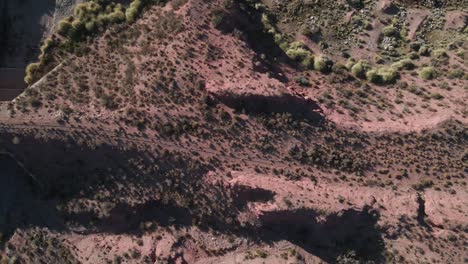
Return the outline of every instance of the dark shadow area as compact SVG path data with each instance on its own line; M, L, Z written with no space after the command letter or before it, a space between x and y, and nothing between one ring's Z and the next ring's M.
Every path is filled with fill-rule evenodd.
M348 210L327 216L322 215L313 210L290 210L271 212L266 212L255 221L241 224L237 219L240 214L245 211L249 202L267 202L274 198L274 193L268 190L243 186L229 186L219 183L208 183L203 176L210 170L209 166L201 163L179 153L170 153L166 151L141 152L130 148L124 150L108 145L90 147L74 143L81 140L62 135L62 140L43 140L38 137L22 137L20 144L9 143L13 135L1 134L2 145L17 156L36 175L41 187L35 187L37 203L48 205L30 211L31 215L21 222L17 222L11 228L34 225L47 227L56 230L80 228L80 233L89 233L136 234L150 230L151 226L142 228L148 221L159 227L172 227L179 228L196 226L203 230L213 229L221 233L247 238L252 241L270 244L282 240L286 240L329 262L334 262L338 256L350 251L355 252L359 259L380 262L384 246L380 231L376 226L378 215L368 210ZM89 207L73 206L74 210L55 209L58 204L72 204L75 199L96 201L94 206ZM15 199L3 199L2 207L14 205ZM98 206L104 203L111 204L110 209L106 213ZM15 206L25 212L29 208L25 202ZM21 197L28 197L23 190L18 190ZM35 210L48 217L37 217ZM21 185L30 186L30 183Z
M285 53L276 43L272 34L270 34L264 30L261 13L250 6L252 5L246 3L246 1L233 1L228 13L225 14L219 24L218 29L225 33L236 34L257 54L256 60L261 62L255 65L255 70L259 72L269 72L273 74L275 78L283 82L288 82L287 78L283 75L281 69L276 65L279 63L292 63Z
M27 85L24 81L24 75L25 77L24 69L4 68L0 68L0 101L10 101L17 97L17 96L23 92Z
M378 215L367 210L360 211L349 209L339 213L330 215L319 221L320 215L315 211L306 209L291 211L280 211L263 214L260 218L262 232L267 240L280 240L285 239L303 248L313 254L329 262L334 262L338 256L350 251L354 251L361 260L371 260L379 262L383 257L384 244L381 233L377 228Z
M40 50L41 41L48 30L44 25L46 23L43 19L44 16L49 16L50 21L52 19L56 4L54 0L43 0L39 1L25 0L2 0L0 3L0 101L10 101L19 95L27 86L24 80L26 65L37 60Z
M47 29L41 24L41 19L48 14L52 18L55 10L55 0L44 0L40 1L24 0L20 1L16 0L1 0L0 5L0 68L19 68L23 67L28 63L36 58L39 53L40 42L43 38L44 34Z
M100 217L93 212L89 211L76 213L66 213L62 216L66 222L72 221L74 225L78 225L85 228L84 233L106 233L119 234L130 233L139 234L156 226L151 225L142 230L142 226L149 222L157 224L157 227L165 227L172 226L178 228L192 226L192 214L189 209L170 204L164 204L163 202L154 200L143 204L132 206L126 203L121 203L117 205L110 211L108 216L104 217Z
M6 154L0 154L0 233L9 236L18 226L27 226L31 225L38 226L48 226L60 230L63 226L53 205L48 201L40 200L37 193L38 186L34 181L25 171L13 158Z
M244 111L248 114L252 115L282 113L289 113L293 117L306 119L316 125L325 123L325 119L321 109L315 101L288 94L285 94L278 96L248 95L244 96L240 95L224 94L222 95L214 95L218 100L229 107L239 111Z

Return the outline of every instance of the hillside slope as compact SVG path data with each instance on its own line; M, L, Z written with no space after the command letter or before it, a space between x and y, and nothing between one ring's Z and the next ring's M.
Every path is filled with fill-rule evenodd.
M94 0L80 7L73 17L64 19L44 47L38 63L28 69L29 88L12 102L0 105L0 164L11 172L0 177L25 194L21 204L1 203L0 242L2 260L23 263L411 263L463 263L468 257L464 249L468 228L466 174L467 153L466 106L466 7L463 1L447 1L439 7L433 0L417 5L410 1L336 1L294 1L210 0L135 1L129 6L111 1ZM14 200L16 196L5 188L2 201ZM444 32L452 34L450 43L443 44Z

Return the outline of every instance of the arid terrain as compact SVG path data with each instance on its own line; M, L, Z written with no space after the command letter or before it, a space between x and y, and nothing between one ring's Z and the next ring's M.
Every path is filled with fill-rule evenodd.
M0 6L11 18L0 20L0 36L10 36L1 42L0 67L25 68L25 74L0 72L0 91L22 90L21 94L0 97L0 111L0 263L341 263L468 263L468 167L467 94L468 1L464 0L288 0L132 0L44 1L44 5L4 0ZM9 43L18 41L18 45L7 53ZM31 48L24 45L28 35Z

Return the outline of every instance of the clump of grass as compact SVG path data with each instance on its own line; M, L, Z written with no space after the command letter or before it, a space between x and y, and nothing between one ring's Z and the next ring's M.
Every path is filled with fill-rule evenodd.
M287 56L293 60L300 62L302 66L306 68L310 68L312 67L314 62L314 58L310 51L306 49L304 44L301 42L294 42L289 45L289 47L286 52Z
M391 68L379 68L378 73L381 77L380 77L383 84L390 84L395 83L398 77L398 72L395 70Z
M70 21L70 19L65 19L61 21L60 21L57 27L57 33L65 37L71 36L71 33L73 29L73 27Z
M394 25L390 25L385 27L382 29L382 34L387 37L395 37L399 35L399 33L398 29L393 26Z
M435 94L431 94L430 97L433 99L437 100L441 100L445 97L439 93L433 93Z
M321 56L315 58L314 63L314 69L323 73L329 73L333 65L333 62L327 57L323 55L319 55Z
M399 76L398 72L394 69L390 67L381 67L383 68L373 69L367 71L366 76L367 80L373 83L378 84L394 84L398 78Z
M355 76L359 78L366 78L366 72L370 70L371 68L367 61L359 60L361 61L359 61L351 67L351 73Z
M444 49L436 49L431 52L431 56L434 58L438 60L445 60L449 58L449 57L446 50Z
M429 46L424 45L419 48L418 52L420 56L428 56L430 55L432 50Z
M419 72L419 75L422 79L427 80L431 80L435 78L437 74L435 68L431 66L427 67L422 68Z
M415 65L411 59L403 59L399 61L392 64L392 68L396 69L397 70L413 70L415 67Z
M142 4L141 0L134 0L127 9L125 13L126 21L132 23L130 22L134 22L139 13L142 8Z
M294 60L300 61L304 59L306 56L310 54L311 53L307 50L305 48L304 44L301 42L295 42L291 43L286 53L288 57Z
M414 51L418 51L421 47L421 43L419 42L411 42L409 46L410 46L410 48Z
M29 85L31 85L37 77L36 77L38 69L39 69L40 63L30 63L26 68L26 75L24 79L25 82Z
M428 188L432 187L434 184L432 180L426 178L421 180L420 181L412 186L415 190L421 191Z
M459 79L463 78L465 74L463 70L461 69L456 69L449 71L449 72L447 76L448 78L453 79Z

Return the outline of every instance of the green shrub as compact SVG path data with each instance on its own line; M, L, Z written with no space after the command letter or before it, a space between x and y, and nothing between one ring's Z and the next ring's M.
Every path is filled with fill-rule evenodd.
M418 53L420 54L418 55L425 56L429 56L431 53L432 49L429 47L425 45L420 47Z
M286 55L293 60L300 61L301 61L311 54L307 49L306 51L304 44L300 42L294 42L292 43L291 43L287 51L286 50Z
M379 81L379 77L376 69L372 69L366 72L366 79L371 82L374 83L378 83Z
M314 60L314 56L310 54L309 54L302 60L301 64L304 68L308 68L309 69L313 68Z
M419 50L421 47L421 43L419 42L413 42L411 43L410 44L410 48L414 51L419 51Z
M122 6L119 4L114 7L114 11L112 13L108 14L108 18L111 23L120 23L124 21L125 21L126 17Z
M461 58L463 59L465 55L465 51L462 49L461 49L457 51L456 55Z
M399 61L392 64L392 68L396 69L397 70L413 70L415 67L415 65L411 59L403 59Z
M26 68L26 75L24 79L25 82L29 85L30 85L35 81L38 69L39 69L40 63L30 63Z
M435 78L436 78L436 71L434 67L424 67L419 71L419 75L422 79L427 80L431 80Z
M368 63L368 62L360 60L360 61L355 64L351 67L351 73L355 76L359 78L366 78L366 72L370 70L371 68L371 67Z
M434 184L432 180L431 179L423 178L425 179L421 179L418 183L414 184L413 185L412 187L417 190L420 191L424 190L424 189L432 187Z
M373 83L378 84L394 84L399 76L398 72L394 69L385 67L386 68L372 69L368 71L367 70L366 76L367 80Z
M51 38L47 38L44 42L44 44L40 47L41 53L45 53L50 52L51 49L55 46L56 46L57 42Z
M87 16L88 10L88 4L84 3L81 3L76 6L74 10L74 17L77 19L82 20Z
M464 75L464 71L461 69L456 69L449 71L448 76L448 78L453 79L459 79L463 78Z
M418 60L420 57L418 53L416 52L410 52L407 56L409 59L414 60Z
M439 93L434 93L430 95L431 98L437 100L441 100L445 97Z
M445 60L449 58L449 57L445 49L437 49L431 52L431 56L438 60Z
M73 33L75 37L79 37L83 34L84 34L85 27L85 23L83 21L79 20L75 20L72 22L73 32Z
M286 51L286 55L291 59L301 63L302 66L306 68L312 68L314 61L314 57L309 50L306 49L304 44L301 42L294 42L289 45L289 46Z
M57 27L57 33L65 37L69 37L70 36L73 29L73 27L69 20L63 20L61 21L60 21Z
M319 55L321 56L315 58L314 61L314 69L321 72L325 73L330 72L331 69L333 65L333 63L330 59L323 55Z
M96 24L95 21L89 21L85 23L85 29L89 32L94 32L96 28Z
M395 83L398 77L398 73L395 69L389 68L380 68L378 71L378 75L380 76L382 84L391 84Z
M391 26L387 26L382 29L382 34L387 37L394 37L398 36L399 32L393 25L389 25Z
M134 0L127 9L125 13L126 19L127 22L131 23L135 21L142 7L142 3L141 0Z
M354 65L356 64L356 60L352 58L349 58L346 63L345 66L348 70L351 70Z

